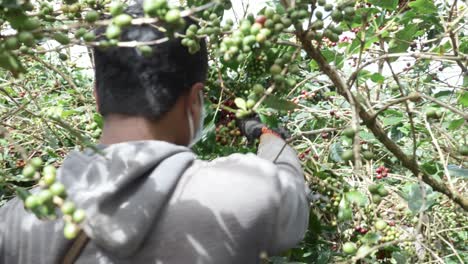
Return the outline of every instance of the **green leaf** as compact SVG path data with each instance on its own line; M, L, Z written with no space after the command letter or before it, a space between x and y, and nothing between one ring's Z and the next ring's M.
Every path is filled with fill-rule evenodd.
M345 161L341 158L341 155L343 151L341 144L342 143L336 142L332 144L330 148L330 157L333 161L337 162L341 162Z
M403 117L393 116L383 117L382 121L385 127L386 126L393 126L402 123L403 119Z
M384 76L382 76L382 75L378 73L373 73L375 74L372 74L370 78L373 82L382 84L385 80Z
M16 187L15 190L18 196L24 201L27 197L31 195L29 191L27 189L20 187Z
M344 56L337 53L331 50L326 49L328 50L322 50L322 55L326 58L327 62L332 63L334 63L337 68L341 68L343 66Z
M455 130L459 128L461 126L462 126L464 122L465 122L463 118L459 119L451 121L448 127L448 130Z
M416 24L409 24L395 34L395 39L392 39L389 44L390 48L390 50L389 48L390 53L394 53L403 52L407 50L409 46L411 41L414 37L416 33L418 30L418 25Z
M395 10L398 4L398 0L369 0L369 4L370 3L376 6L381 7L388 10Z
M273 115L268 115L260 113L258 113L259 116L261 121L269 127L272 128L277 128L279 123L277 116Z
M424 14L428 14L437 12L437 8L432 0L416 0L414 1L409 3L408 5L416 11L416 12Z
M357 53L355 52L359 51L359 47L361 43L359 40L359 38L355 38L352 42L350 46L348 46L347 53L350 54Z
M340 202L339 204L338 213L337 215L338 219L339 220L343 222L345 221L352 220L353 214L351 207L350 208L349 203L345 197L343 197Z
M468 107L468 92L462 92L464 93L460 95L458 99L459 104L463 106L464 107Z
M392 257L396 262L396 264L404 264L408 263L408 256L403 252L394 252L392 253Z
M426 199L423 208L423 196L420 185L417 183L411 183L413 184L408 184L404 186L402 192L404 194L400 195L408 202L409 209L414 213L417 213L421 211L425 211L435 204L437 199L440 194L432 191L431 187L427 185L424 185L425 191L425 195Z
M368 204L368 200L366 196L362 193L356 190L354 190L346 193L346 197L349 202L352 203L356 204L362 207Z
M240 109L247 110L246 103L246 101L242 98L235 98L234 102L236 106Z
M361 241L366 244L371 245L376 244L379 240L381 236L377 233L373 232L368 232L365 236L361 238Z
M283 99L278 98L274 96L271 95L267 97L263 103L267 106L277 110L293 110L299 107L298 106L298 105L290 101Z
M436 164L437 163L432 162L428 162L421 165L421 166L425 172L432 175L437 173L439 170Z

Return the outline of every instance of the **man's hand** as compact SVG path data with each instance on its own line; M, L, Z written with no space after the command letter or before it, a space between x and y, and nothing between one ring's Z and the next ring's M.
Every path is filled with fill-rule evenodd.
M257 115L249 117L242 119L237 119L237 124L241 132L247 139L249 143L255 142L254 140L259 138L263 134L273 134L284 139L288 138L289 134L287 130L283 128L275 129L276 130L269 129L266 125L262 123L259 117Z

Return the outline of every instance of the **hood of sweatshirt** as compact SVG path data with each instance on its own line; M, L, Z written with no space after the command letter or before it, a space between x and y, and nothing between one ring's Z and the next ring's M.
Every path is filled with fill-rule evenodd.
M103 146L99 146L100 151L89 150L70 153L59 170L58 175L59 180L67 187L68 197L80 208L85 209L87 216L83 229L93 241L102 248L120 257L130 256L140 247L146 236L158 220L159 215L170 197L179 179L195 160L195 156L189 148L160 141L137 141Z

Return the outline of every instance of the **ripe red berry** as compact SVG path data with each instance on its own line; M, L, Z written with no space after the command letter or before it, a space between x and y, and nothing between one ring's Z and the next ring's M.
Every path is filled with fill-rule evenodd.
M361 234L366 234L368 231L369 230L365 228L361 228L360 231Z
M322 134L321 132L321 137L324 139L328 138L328 133L324 132Z
M332 116L334 116L336 114L335 110L330 110L329 114Z
M383 177L383 176L379 174L375 177L378 179L382 179Z
M262 25L263 27L266 20L267 20L266 16L261 15L257 17L255 21L256 22Z
M317 160L319 159L319 156L316 154L314 154L313 157L316 161Z

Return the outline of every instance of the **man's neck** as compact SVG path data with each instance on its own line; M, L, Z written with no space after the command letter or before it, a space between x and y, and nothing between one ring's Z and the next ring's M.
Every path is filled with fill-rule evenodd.
M177 133L163 121L156 121L152 122L142 117L132 117L120 115L113 115L105 118L104 126L102 135L100 139L101 144L107 145L131 141L152 140L158 140L178 144Z

